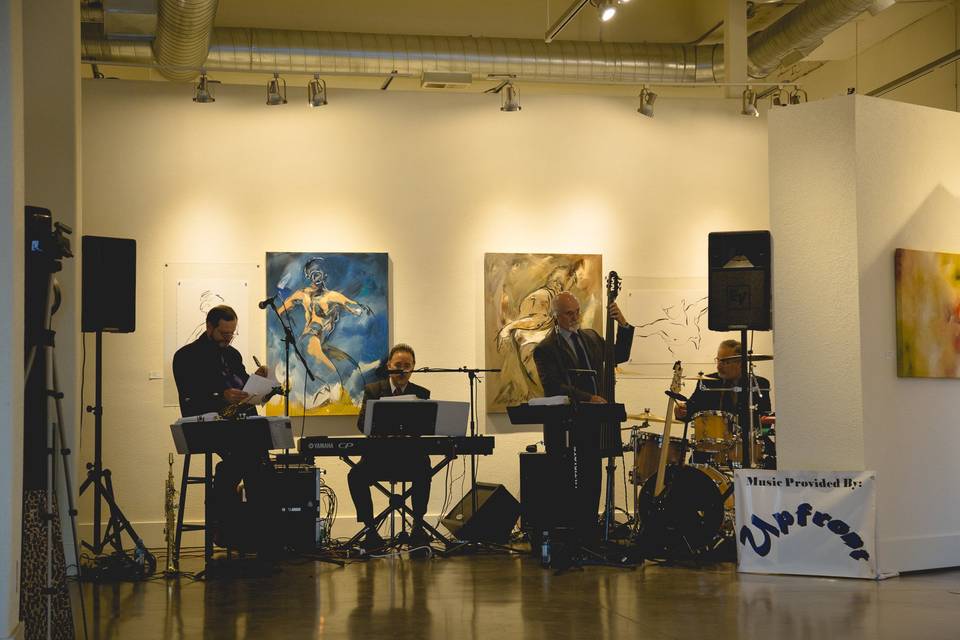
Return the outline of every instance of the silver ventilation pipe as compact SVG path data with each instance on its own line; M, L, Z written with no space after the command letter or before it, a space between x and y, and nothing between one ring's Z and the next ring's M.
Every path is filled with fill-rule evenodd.
M490 74L515 75L524 79L563 82L656 82L673 83L722 81L722 45L638 44L556 41L549 45L540 40L370 34L235 28L215 28L206 60L192 64L180 59L175 63L153 60L149 48L135 41L83 38L82 59L106 63L112 61L130 64L181 66L179 78L190 79L201 65L209 71L247 71L342 74L388 75L395 71L402 74L420 75L423 71L449 71L468 72L478 78L485 78ZM153 50L162 50L156 43Z
M750 77L760 79L766 77L785 61L792 62L799 61L822 43L823 38L874 5L877 0L806 0L805 2L765 29L750 36L748 40L748 72Z
M597 42L524 40L518 39L373 34L236 28L213 28L208 53L203 37L216 9L216 0L161 0L159 32L154 47L156 61L142 42L83 38L83 59L107 64L111 61L146 65L159 64L168 79L192 79L202 65L208 70L381 75L385 76L395 72L417 76L426 71L468 72L478 79L494 75L513 75L523 79L567 83L664 83L721 82L724 78L722 45L601 43ZM808 0L765 30L750 36L748 53L751 77L764 78L791 54L814 47L826 34L853 18L876 0ZM196 11L189 11L190 19L176 17L187 6L208 8L201 21ZM174 26L190 22L190 29Z
M717 82L722 72L722 47L648 43L638 44L556 41L548 45L540 40L370 34L227 28L217 28L207 60L207 69L236 69L271 72L276 70L303 73L354 73L387 75L394 71L415 76L427 71L471 73L475 78L486 78L489 74L512 75L532 80L567 82Z
M218 4L218 0L160 0L158 11L158 20L156 37L153 44L153 50L162 75L171 80L192 80L197 74L197 69L203 66L206 59Z

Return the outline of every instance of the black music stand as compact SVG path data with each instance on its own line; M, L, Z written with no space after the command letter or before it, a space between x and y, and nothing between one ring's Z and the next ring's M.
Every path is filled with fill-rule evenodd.
M582 492L588 490L580 483L584 473L581 467L584 462L578 450L577 431L581 437L585 430L597 431L596 438L601 437L596 425L605 424L623 423L627 419L625 405L617 403L574 403L565 405L534 405L524 404L506 408L512 424L516 425L529 424L543 424L544 442L547 455L555 456L564 460L564 465L569 471L570 485L562 488L570 493L570 497L585 499L593 496L583 496ZM585 543L593 537L592 532L585 530L580 518L574 517L569 528L573 530L574 536L579 542L575 544L579 553L571 556L572 565L601 564L613 566L628 566L622 553L616 562L609 562L603 554L588 547ZM598 455L597 462L602 462L602 455ZM596 514L590 520L596 523Z
M436 402L417 400L405 401L399 400L373 401L371 421L371 436L427 436L435 434L438 406Z

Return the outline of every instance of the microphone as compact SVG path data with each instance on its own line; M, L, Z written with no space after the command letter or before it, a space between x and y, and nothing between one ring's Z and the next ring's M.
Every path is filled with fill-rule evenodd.
M258 307L262 310L267 308L267 307L272 305L277 295L273 295L262 301L258 303Z

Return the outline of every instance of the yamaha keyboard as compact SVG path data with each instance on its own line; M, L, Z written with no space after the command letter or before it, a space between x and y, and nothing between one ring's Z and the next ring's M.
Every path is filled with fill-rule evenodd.
M300 438L298 445L299 452L304 455L315 456L333 456L344 457L371 454L414 455L420 454L449 456L466 455L490 455L494 451L494 436L453 436L385 437L360 437L312 436Z

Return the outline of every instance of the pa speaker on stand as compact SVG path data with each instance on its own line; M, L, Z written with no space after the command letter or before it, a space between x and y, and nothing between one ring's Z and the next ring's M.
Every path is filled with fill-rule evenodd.
M772 238L770 232L765 231L711 232L708 237L709 285L709 301L708 326L711 331L753 330L767 331L772 329Z
M103 467L102 452L103 431L102 378L102 336L104 332L129 333L135 331L136 257L136 244L134 240L93 236L82 236L82 295L81 328L84 333L91 332L96 334L95 361L95 405L86 407L86 411L94 415L94 461L87 464L86 478L78 490L81 495L89 488L93 488L93 542L82 542L97 558L97 566L84 568L89 579L142 579L152 575L156 566L156 559L147 548L117 504L110 470ZM126 533L134 543L133 556L129 556L122 543L121 533ZM101 525L102 506L106 506L109 515L106 526ZM108 546L113 548L113 560L104 557Z
M756 384L748 351L747 331L770 331L773 327L772 272L772 236L768 230L758 231L722 232L710 233L708 238L709 290L708 328L714 331L740 330L741 351L740 356L741 380L734 385L741 390L738 397L738 410L741 433L741 461L744 468L752 468L753 421L752 400Z

